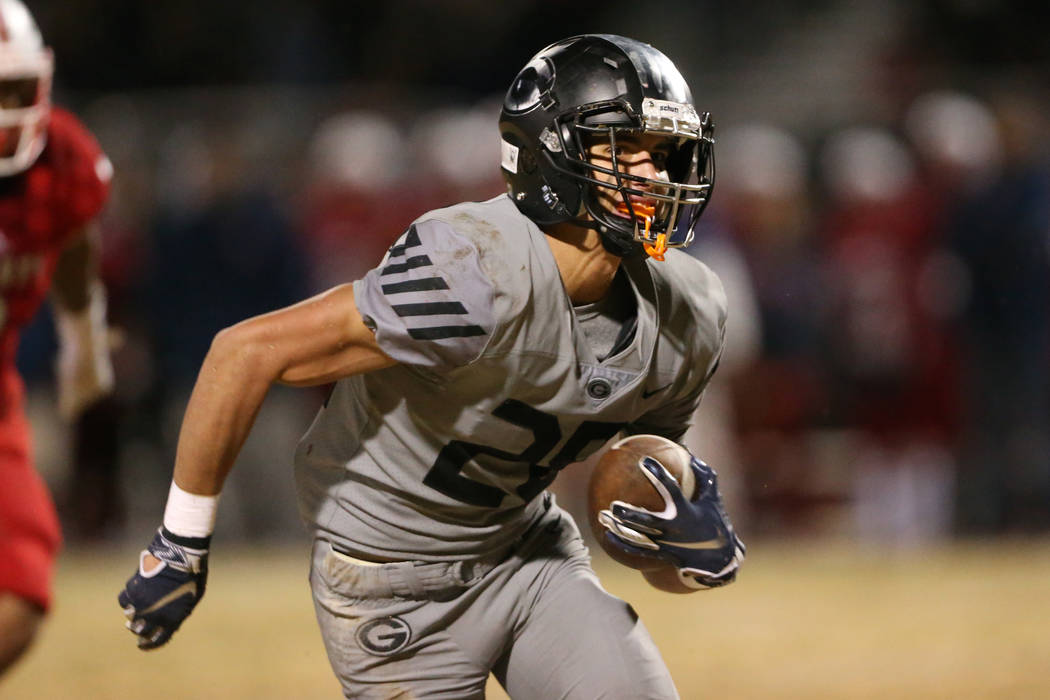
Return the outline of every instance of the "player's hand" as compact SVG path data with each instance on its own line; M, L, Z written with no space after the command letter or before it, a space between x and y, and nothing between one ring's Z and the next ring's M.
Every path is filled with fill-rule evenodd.
M717 485L717 475L713 469L693 456L691 464L698 487L694 500L687 500L673 476L654 458L642 458L644 473L664 499L665 507L661 513L656 513L615 500L609 509L599 514L599 520L606 529L606 538L615 545L629 553L673 564L678 569L683 582L692 587L691 582L695 582L697 588L713 588L732 582L746 554L746 547L737 536L727 515Z
M137 636L139 649L148 650L164 645L193 610L205 592L209 538L187 538L175 536L162 527L146 550L141 552L139 566L117 598L127 620L126 627Z
M82 351L71 349L69 345L63 345L59 352L56 364L56 370L59 414L65 420L72 421L81 415L88 407L112 393L114 386L114 371L108 354L92 356L77 353Z
M73 312L58 304L54 306L56 328L60 341L55 370L57 380L59 413L66 420L73 421L89 406L112 393L114 386L114 371L110 354L113 347L119 343L117 337L111 333L106 322L106 298L105 291L100 283L95 283L90 287L88 305L82 310Z

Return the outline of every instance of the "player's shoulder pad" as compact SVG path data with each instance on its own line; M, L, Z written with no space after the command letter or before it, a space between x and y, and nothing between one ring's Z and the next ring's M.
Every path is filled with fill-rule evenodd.
M512 239L501 230L499 218L488 213L484 204L469 203L430 212L417 219L389 250L380 265L355 284L355 298L359 311L374 328L377 342L383 351L398 361L437 370L447 370L468 364L479 357L502 324L508 308L508 290L514 287L514 280L509 280L507 243Z
M416 225L428 225L446 229L462 242L470 247L486 277L494 283L494 310L497 320L515 316L528 304L532 294L532 263L531 238L528 227L535 225L523 216L507 195L501 195L482 202L467 202L429 212L416 221Z
M78 228L98 214L108 197L113 173L112 165L89 130L71 113L59 107L52 107L47 130L47 142L42 159L53 171L53 177L61 179L66 185L55 190L67 193L66 200L57 204L67 209L66 213L71 227Z
M661 324L663 331L682 336L688 347L692 347L706 356L717 357L722 344L728 311L728 306L724 288L718 276L700 260L680 250L669 250L663 262L649 261L660 302Z
M480 263L492 280L511 282L523 271L520 262L528 259L530 239L526 229L528 222L505 194L482 202L467 202L429 212L418 219L416 223L428 221L442 223L472 245L477 253Z

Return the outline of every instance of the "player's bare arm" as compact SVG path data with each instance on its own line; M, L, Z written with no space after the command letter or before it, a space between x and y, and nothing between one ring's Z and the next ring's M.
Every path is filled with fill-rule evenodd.
M44 611L30 601L8 592L0 591L0 628L6 632L0 636L0 673L2 673L23 655L30 646L44 618Z
M106 294L99 277L100 244L98 227L91 222L74 233L57 260L51 293L57 332L60 340L56 371L60 415L71 421L90 405L111 392L114 384L114 376L110 355L109 333L106 318Z
M175 472L164 520L151 545L140 554L139 568L119 597L130 630L138 636L140 649L153 649L166 643L199 601L205 590L208 552L220 490L252 426L270 386L277 382L297 386L315 385L390 366L395 362L380 350L356 308L352 285L342 285L298 304L238 323L220 332L212 342L191 395L178 440Z
M175 481L180 487L194 494L213 495L220 491L225 478L248 434L269 387L276 382L296 386L308 386L328 383L352 375L388 367L395 363L377 347L373 333L364 323L354 302L352 286L347 283L292 306L244 321L222 331L216 336L204 361L187 407L177 447Z
M52 298L56 305L71 312L81 312L88 305L91 286L98 279L99 255L99 232L96 225L89 224L73 234L57 260L53 279Z

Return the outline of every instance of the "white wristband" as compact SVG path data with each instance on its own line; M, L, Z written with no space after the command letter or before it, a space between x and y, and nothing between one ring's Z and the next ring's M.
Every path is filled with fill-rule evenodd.
M208 496L189 493L180 488L173 480L171 486L164 515L163 524L166 529L173 534L185 537L209 537L214 529L219 499L219 495Z

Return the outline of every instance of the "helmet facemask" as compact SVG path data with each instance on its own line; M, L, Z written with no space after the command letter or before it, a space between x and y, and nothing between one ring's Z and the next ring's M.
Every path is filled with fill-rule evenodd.
M647 98L643 102L643 115L636 115L627 102L621 100L585 105L562 118L559 127L540 136L546 147L544 154L552 168L581 182L581 204L592 221L579 223L598 229L607 249L618 255L629 256L645 252L660 261L668 248L687 246L693 241L695 224L709 200L714 181L713 126L709 112L698 116L692 105ZM618 144L629 138L656 134L670 141L665 161L658 166L663 177L651 178L628 173L618 158ZM596 144L608 144L611 167L598 164L588 157L590 147ZM602 200L615 202L615 213Z
M0 177L16 174L28 169L35 161L45 145L47 123L50 112L50 94L53 69L53 58L50 50L45 48L29 53L0 50Z

